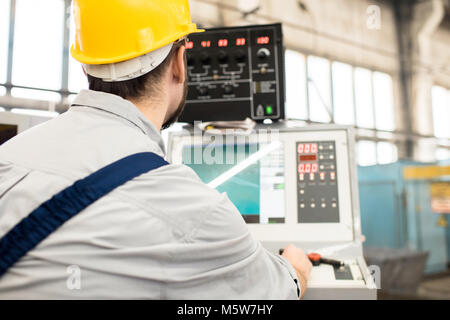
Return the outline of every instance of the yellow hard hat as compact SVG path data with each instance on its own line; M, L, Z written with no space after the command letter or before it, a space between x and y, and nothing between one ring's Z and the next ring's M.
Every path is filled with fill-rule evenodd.
M76 33L75 43L71 47L71 55L81 63L93 65L115 63L132 59L163 47L189 34L204 31L197 28L191 20L189 4L189 0L74 0L73 5Z

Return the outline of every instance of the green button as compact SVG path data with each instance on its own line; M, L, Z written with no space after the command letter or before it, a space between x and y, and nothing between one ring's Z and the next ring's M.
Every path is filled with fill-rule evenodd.
M272 106L267 106L266 109L266 113L267 115L271 115L273 113L273 109Z

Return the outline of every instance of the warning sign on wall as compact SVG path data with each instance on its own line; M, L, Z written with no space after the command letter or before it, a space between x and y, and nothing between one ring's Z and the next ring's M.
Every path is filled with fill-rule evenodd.
M431 195L431 208L434 213L445 213L450 214L450 182L437 182L435 183L431 183L430 187Z

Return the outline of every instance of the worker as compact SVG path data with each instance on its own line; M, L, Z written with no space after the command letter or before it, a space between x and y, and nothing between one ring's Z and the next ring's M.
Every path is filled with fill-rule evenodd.
M71 55L81 63L89 82L89 90L83 90L75 98L68 111L58 117L18 135L0 147L0 299L299 299L306 292L306 285L312 266L302 250L292 245L286 247L282 256L269 253L253 238L239 212L226 196L209 187L187 166L169 164L164 160L165 148L160 131L170 126L182 112L187 92L187 70L185 56L186 36L200 31L191 21L188 0L73 0L76 35Z

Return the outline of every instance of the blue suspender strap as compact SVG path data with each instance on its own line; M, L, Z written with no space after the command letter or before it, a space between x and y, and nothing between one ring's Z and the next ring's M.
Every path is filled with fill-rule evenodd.
M132 155L111 164L85 178L77 181L71 186L60 192L44 203L22 220L11 230L0 239L0 277L21 258L67 221L96 201L109 193L115 189L136 177L155 169L159 168L168 164L165 160L156 154L147 152Z

